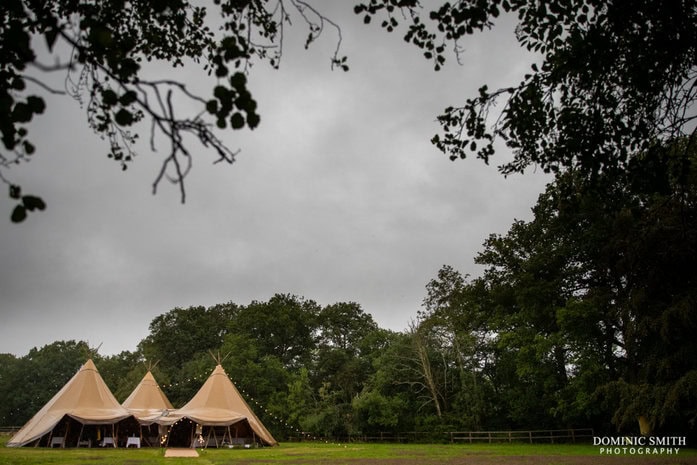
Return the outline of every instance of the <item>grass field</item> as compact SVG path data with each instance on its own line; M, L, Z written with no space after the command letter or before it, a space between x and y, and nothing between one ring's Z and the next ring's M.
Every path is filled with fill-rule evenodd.
M164 458L164 450L156 448L130 449L57 449L35 448L6 448L7 436L0 438L0 465L72 465L79 464L118 465L176 465L180 464L207 465L357 465L394 465L398 464L417 465L490 465L499 464L524 465L541 464L545 465L654 464L668 465L697 464L697 451L690 449L681 449L677 455L600 455L598 446L586 445L514 444L412 444L333 444L311 443L284 443L277 447L256 449L213 449L201 450L199 458Z

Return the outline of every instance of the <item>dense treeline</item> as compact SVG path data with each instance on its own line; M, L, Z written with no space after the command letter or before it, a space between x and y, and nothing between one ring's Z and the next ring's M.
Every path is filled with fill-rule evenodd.
M195 393L215 365L210 353L224 356L223 366L277 438L305 430L322 435L373 434L380 431L416 431L593 427L599 432L639 433L639 419L656 434L694 435L697 416L697 266L697 182L688 139L668 147L656 146L635 160L622 176L600 176L589 184L572 170L558 176L540 196L531 221L516 221L505 235L490 235L476 259L484 271L473 279L446 265L426 287L422 310L403 333L383 330L358 303L344 302L323 307L308 299L291 295L274 295L269 301L174 309L152 320L149 334L134 351L94 359L104 378L119 400L123 400L144 374L143 360L160 362L152 371L175 406L181 406ZM84 342L59 341L21 356L0 355L0 421L6 425L22 425L70 378L90 352Z

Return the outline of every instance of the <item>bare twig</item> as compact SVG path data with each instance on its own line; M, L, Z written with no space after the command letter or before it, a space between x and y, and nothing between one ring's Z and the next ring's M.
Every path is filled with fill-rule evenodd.
M28 81L32 82L38 85L47 91L53 94L60 95L65 95L66 93L65 91L57 90L52 88L38 79L35 78L31 76L25 75L21 75L21 78Z

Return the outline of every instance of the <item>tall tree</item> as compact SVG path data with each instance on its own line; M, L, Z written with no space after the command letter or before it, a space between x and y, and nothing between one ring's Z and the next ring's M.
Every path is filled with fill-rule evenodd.
M367 338L379 329L371 315L364 312L358 303L336 303L323 308L318 317L318 343L315 355L315 369L312 375L317 386L324 385L326 390L331 390L334 394L335 400L348 406L354 397L360 392L371 368L371 358L375 349L373 342L378 342Z
M499 310L500 361L514 356L517 376L532 382L531 386L546 386L539 396L557 421L589 421L609 411L618 429L636 428L638 418L643 417L647 426L661 429L688 428L687 418L694 414L694 395L683 389L694 381L695 364L687 354L696 349L691 335L695 329L695 270L691 265L697 249L697 215L695 197L695 151L688 151L689 140L683 139L668 145L658 144L634 158L622 175L600 175L590 187L582 173L573 172L561 173L540 197L531 222L516 222L506 236L491 236L477 261L488 266L484 279Z
M419 423L425 418L433 416L433 410L424 407L420 389L414 389L410 381L416 379L412 366L408 362L412 349L411 337L405 332L385 332L386 344L376 355L372 364L373 370L366 382L363 390L351 403L356 416L357 428L364 433L386 431L414 431Z
M427 294L423 303L423 310L419 314L419 330L431 333L433 341L437 342L440 351L456 369L455 381L451 387L452 393L450 394L453 414L461 428L480 429L491 409L486 398L490 380L486 377L487 366L491 361L491 350L490 343L494 336L495 328L488 319L488 309L481 299L480 281L467 282L468 276L464 277L450 266L445 265L439 271L437 276L426 285Z
M557 317L557 310L563 306L571 291L566 274L569 263L566 259L563 244L545 222L546 215L542 214L529 223L516 221L505 236L491 235L485 243L484 250L477 256L477 262L487 266L483 279L486 283L491 307L490 324L496 335L494 342L495 371L493 381L509 413L507 417L510 426L522 427L534 424L554 427L551 411L557 402L556 397L568 382L568 347Z
M256 341L260 357L270 355L279 359L284 366L291 368L302 366L308 361L315 344L317 317L321 307L315 302L298 296L287 294L275 294L268 302L254 301L242 308L228 326L231 333L248 337Z
M234 315L239 311L235 303L217 305L209 308L202 307L176 308L153 319L150 325L150 334L139 343L139 348L147 360L158 361L161 369L167 373L172 379L176 379L175 374L196 354L203 353L207 355L210 350L215 351L219 349L228 330L228 325Z
M327 432L333 431L332 434L345 435L353 431L355 426L352 403L356 396L363 391L366 382L372 371L372 362L378 350L383 346L384 336L370 314L364 312L360 305L354 302L340 302L323 307L318 316L318 343L313 359L313 369L310 374L310 381L318 393L317 398L315 422Z
M318 316L319 344L330 347L350 351L355 353L359 350L361 340L371 332L376 330L378 327L370 314L365 313L359 304L354 302L343 302L330 305L323 308L320 312Z

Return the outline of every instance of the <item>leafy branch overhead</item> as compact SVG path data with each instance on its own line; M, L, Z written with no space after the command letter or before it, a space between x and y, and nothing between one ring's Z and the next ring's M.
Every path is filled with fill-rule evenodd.
M554 174L574 170L590 181L602 174L623 173L639 154L686 136L686 154L695 143L697 84L697 0L663 2L655 0L618 1L582 0L460 0L453 2L420 2L416 0L362 0L353 7L364 23L377 23L389 33L402 28L405 41L419 48L437 71L443 68L449 55L464 65L466 37L494 27L503 16L517 18L516 37L521 47L531 53L530 69L520 82L494 90L483 84L477 94L446 108L438 118L442 130L431 141L452 159L474 156L488 163L500 143L512 150L514 158L499 167L505 175L533 166ZM108 142L108 155L125 169L135 156L139 133L149 125L149 148L154 151L157 136L169 142L152 190L165 178L179 185L181 200L185 200L184 180L192 165L191 148L183 142L192 138L215 153L217 162L233 163L237 153L220 140L220 130L258 127L260 116L248 85L252 65L261 61L278 68L282 59L285 29L296 16L307 29L306 48L330 28L336 33L336 47L330 66L348 71L346 58L339 55L342 38L340 27L304 0L217 0L203 7L187 0L122 1L4 0L0 28L0 134L4 150L0 151L0 179L9 187L11 199L17 202L13 220L23 220L33 203L24 203L24 190L9 178L10 167L28 160L39 148L29 135L29 124L46 109L42 94L68 94L86 108L88 124ZM152 79L145 72L151 62L198 68L212 78L209 95L199 95L189 84L167 78ZM55 64L46 66L36 53L37 39L43 39ZM48 75L57 71L68 73L64 90L49 86Z
M506 14L517 16L516 37L520 45L538 59L519 83L492 91L485 85L463 104L450 106L437 118L443 130L431 141L453 160L473 155L487 162L494 153L496 139L513 149L514 160L499 166L504 174L522 172L531 165L553 173L572 168L592 179L603 172L616 173L625 170L632 159L658 142L674 140L682 136L689 136L688 150L694 144L697 90L697 3L693 0L667 2L651 0L626 1L588 0L556 0L544 2L533 0L463 0L442 3L438 6L413 0L370 0L356 6L355 10L368 24L375 17L383 18L382 27L391 32L402 23L408 24L404 40L423 50L424 55L439 71L446 59L445 51L451 47L459 61L463 58L461 47L466 37L495 26L497 19ZM502 101L501 110L492 111Z
M134 159L141 125L149 125L149 149L156 152L156 138L163 136L168 143L161 167L153 184L153 193L164 178L178 185L182 202L186 199L184 180L193 163L192 152L185 140L189 135L216 154L215 162L233 163L237 153L221 140L219 133L229 127L235 130L256 128L261 122L256 103L248 86L248 75L255 62L267 62L276 69L281 63L284 30L294 14L301 17L309 32L306 47L319 37L328 25L338 33L337 48L331 60L331 66L347 71L346 57L340 57L341 34L338 26L315 9L300 0L215 0L211 6L199 6L187 0L122 1L118 0L78 2L67 0L6 0L0 8L4 12L0 27L0 129L3 148L0 152L0 178L9 188L9 198L17 202L11 218L15 222L24 221L28 211L45 209L44 201L36 196L23 194L23 188L10 180L9 173L12 166L26 162L37 150L28 125L47 108L42 94L51 93L71 96L85 109L88 125L108 143L108 156L125 170ZM168 78L154 79L147 72L149 63L167 63L176 68L198 66L203 75L211 78L211 95L200 95L187 83ZM42 38L55 65L45 66L36 49L38 38ZM55 89L48 84L50 73L66 73L64 89ZM189 114L184 113L189 107L195 109Z

